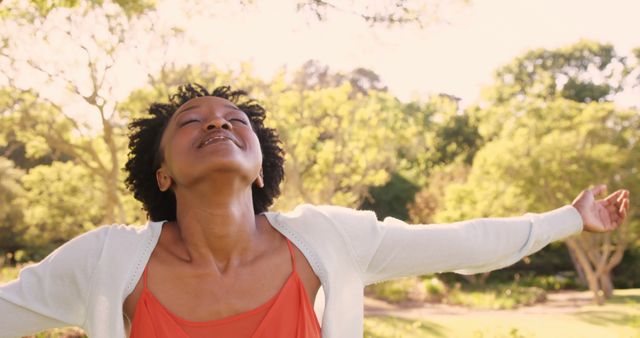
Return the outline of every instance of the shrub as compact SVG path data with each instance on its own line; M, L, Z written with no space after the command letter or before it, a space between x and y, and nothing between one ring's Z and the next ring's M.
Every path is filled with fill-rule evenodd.
M572 289L578 289L582 288L577 283L577 279L574 272L566 272L548 276L543 275L541 276L528 276L517 278L516 277L518 285L525 287L537 287L549 291L554 291Z
M421 280L416 277L406 277L382 282L370 285L365 288L365 293L366 293L376 298L384 300L388 302L395 303L410 301L424 301L426 295L426 291Z
M467 306L475 308L490 309L511 309L523 306L531 305L546 301L546 291L537 287L522 287L514 284L512 285L496 286L490 289L466 291L462 290L455 290L450 293L446 299L447 303Z
M9 281L17 278L20 270L23 266L21 265L17 265L19 266L11 267L4 267L0 269L0 284L5 283Z
M435 277L428 277L423 280L426 295L425 300L431 302L440 302L447 296L448 290L446 286L439 278Z

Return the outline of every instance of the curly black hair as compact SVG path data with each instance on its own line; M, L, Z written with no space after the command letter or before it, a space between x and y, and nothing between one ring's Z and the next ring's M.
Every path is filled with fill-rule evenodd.
M128 188L132 191L135 198L140 201L152 221L159 221L163 220L176 221L176 201L174 193L171 189L164 192L158 188L155 174L163 160L160 149L160 142L165 129L169 121L178 108L188 101L196 97L211 96L222 98L232 102L248 116L252 126L259 140L263 156L262 169L264 181L264 187L252 186L252 190L254 213L258 214L268 210L280 193L280 184L284 177L284 153L276 130L265 126L264 121L267 111L254 100L249 98L247 92L240 90L233 90L228 86L217 87L211 93L203 86L196 84L187 84L179 87L175 93L169 96L169 103L152 103L148 109L149 116L133 120L129 125L129 152L125 170L129 174L125 181Z

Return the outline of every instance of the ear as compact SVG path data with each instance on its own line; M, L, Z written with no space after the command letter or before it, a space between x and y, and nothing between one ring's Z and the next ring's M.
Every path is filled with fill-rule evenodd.
M259 175L254 182L254 184L260 188L262 188L264 187L264 183L263 172L261 168Z
M159 190L163 192L167 191L171 186L172 184L172 179L170 175L169 175L164 167L160 167L156 172L156 178Z

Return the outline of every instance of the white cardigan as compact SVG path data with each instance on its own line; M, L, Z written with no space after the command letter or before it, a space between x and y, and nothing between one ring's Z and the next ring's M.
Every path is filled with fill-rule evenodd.
M505 267L540 249L549 243L581 231L583 221L575 208L567 206L543 214L527 214L521 217L480 219L443 225L410 225L390 217L381 222L371 211L358 211L341 207L302 205L288 213L265 212L272 226L293 242L306 257L322 284L314 307L321 322L323 338L363 337L363 289L365 285L398 277L449 271L464 273L477 273ZM133 290L158 240L163 222L149 222L146 226L138 228L120 225L104 226L79 236L60 247L41 262L23 269L19 278L0 287L0 337L13 337L27 335L47 328L73 325L82 327L91 338L126 338L123 316L123 301Z

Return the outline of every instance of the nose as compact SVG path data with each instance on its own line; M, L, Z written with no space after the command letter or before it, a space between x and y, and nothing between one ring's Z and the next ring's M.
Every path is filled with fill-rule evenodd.
M229 130L233 127L232 126L227 120L221 117L217 116L216 116L211 119L210 119L206 125L206 129L209 130L217 128L225 129Z

